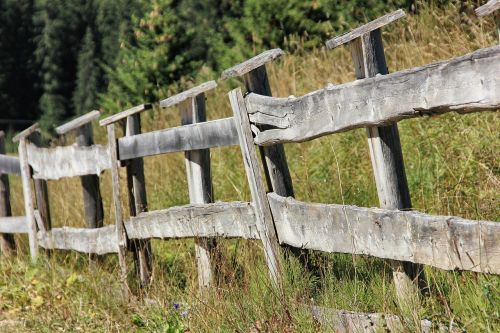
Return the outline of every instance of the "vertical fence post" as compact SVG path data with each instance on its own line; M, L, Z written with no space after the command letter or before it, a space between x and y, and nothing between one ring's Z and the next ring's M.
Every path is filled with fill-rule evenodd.
M367 127L368 142L374 176L381 208L403 210L411 208L410 194L406 177L397 123L393 123L389 125L377 127ZM354 30L349 33L331 40L327 42L327 48L333 48L347 42L350 43L353 62L357 79L361 79L388 74L388 69L386 64L380 28L385 25L405 15L402 10L398 10ZM403 304L408 305L416 295L412 282L417 282L421 288L425 288L422 266L409 262L400 262L392 261L393 275L398 297Z
M46 231L51 229L51 222L50 209L48 195L48 185L46 180L42 179L34 179L34 186L35 196L36 208L39 212ZM38 147L43 147L41 136L39 132L34 132L27 137L33 144L34 144Z
M8 175L0 173L0 218L10 216L12 215L11 209L10 198L10 187ZM10 256L15 253L16 247L15 240L13 234L0 234L0 251L5 257ZM5 145L5 133L2 131L0 131L0 154L6 154Z
M248 115L242 93L240 89L236 89L229 92L229 96L240 143L240 146L243 157L246 172L252 196L252 201L254 205L258 229L261 240L263 244L266 260L269 270L271 279L275 286L282 292L282 284L281 267L279 257L279 245L270 208L262 182L262 178L259 167L257 155L250 126Z
M210 153L209 149L185 151L185 160L190 202L191 204L209 203L213 202L213 197L211 176ZM212 285L214 278L212 268L215 268L211 260L215 258L212 254L216 246L215 239L199 238L195 240L195 250L198 269L198 281L201 293L202 293ZM179 104L182 125L192 124L206 121L205 100L205 94L202 93L194 97L191 97Z
M129 294L127 280L127 267L126 263L127 243L127 238L122 216L121 197L119 179L117 147L116 137L114 124L109 124L107 127L108 145L111 164L113 198L115 211L115 224L118 246L118 253L120 269L120 277L123 295L128 298Z
M142 157L128 161L126 166L127 178L127 185L129 202L130 216L135 216L140 213L148 211L145 179L144 172L144 163ZM149 240L132 240L131 245L134 255L134 259L136 270L140 280L141 286L147 286L151 281L152 259L151 244ZM141 132L140 114L134 114L126 118L126 124L125 135L130 136L140 134Z
M98 228L103 226L103 207L99 184L99 175L86 175L80 177L83 194L84 212L86 224L88 228ZM93 145L93 136L91 124L85 124L77 129L76 138L76 144L81 147Z

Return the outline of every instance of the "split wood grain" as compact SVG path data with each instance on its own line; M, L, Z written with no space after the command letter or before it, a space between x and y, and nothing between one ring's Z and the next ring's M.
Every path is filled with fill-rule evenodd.
M83 126L92 122L100 117L100 112L96 110L94 110L72 120L62 125L58 126L55 130L57 134L62 135L63 135L71 131L79 128Z
M152 104L148 103L146 103L131 108L121 112L108 117L104 119L100 120L99 125L102 126L106 126L127 118L128 117L146 110L152 109Z
M400 9L388 14L387 14L372 21L349 32L342 35L329 40L326 43L327 48L332 49L344 44L345 44L358 38L365 34L369 33L393 22L405 16L405 12L401 9Z
M489 221L475 221L449 216L435 216L413 211L402 211L329 204L306 203L282 197L270 192L268 197L280 241L293 246L333 253L345 253L374 256L379 258L410 262L428 265L445 270L464 270L487 273L500 274L500 223Z
M149 239L154 238L163 239L205 237L240 238L247 239L259 239L254 209L250 203L244 202L216 202L218 203L198 204L179 206L145 213L141 213L125 222L125 226L129 239Z
M41 148L37 147L33 144L27 144L27 151L29 163L33 169L33 178L38 179L51 179L55 180L65 177L81 176L91 174L100 174L102 171L110 168L109 150L107 145L94 145L86 147L82 147L74 145L68 146L60 146L53 148Z
M408 118L446 113L455 111L461 113L497 110L500 106L500 63L500 45L476 51L461 57L412 69L329 87L297 98L275 98L253 94L250 94L245 98L250 120L253 124L262 124L277 127L257 133L255 143L261 145L268 145L280 142L301 142L325 135L361 127L382 125Z
M217 87L217 83L214 81L209 81L202 84L192 88L170 97L161 101L160 102L160 107L165 108L173 106L183 102L189 99L197 97L199 95L204 93Z
M154 155L183 151L202 149L225 146L231 146L238 145L238 138L236 129L233 118L222 119L172 128L140 134L128 137L118 139L119 153L120 160L125 160Z
M83 253L100 255L118 252L118 244L116 231L114 225L111 225L98 228L71 228L67 227L59 228L54 228L46 232L39 231L37 236L39 246L48 249L71 250Z
M244 62L223 71L221 78L223 80L233 77L241 76L255 69L265 65L267 63L273 61L278 58L285 54L283 50L277 48L275 49L268 50Z

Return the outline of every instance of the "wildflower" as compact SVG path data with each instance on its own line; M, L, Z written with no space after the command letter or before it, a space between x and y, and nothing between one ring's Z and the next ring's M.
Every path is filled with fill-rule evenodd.
M178 309L180 308L180 304L178 303L173 303L173 308L177 310Z
M180 314L181 317L187 317L188 313L188 311L182 311Z

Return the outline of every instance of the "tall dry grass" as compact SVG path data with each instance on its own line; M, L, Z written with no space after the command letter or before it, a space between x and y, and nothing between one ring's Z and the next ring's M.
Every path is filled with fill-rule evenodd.
M193 332L328 332L328 328L317 325L302 304L306 303L350 310L402 314L396 303L390 268L383 260L358 256L315 254L313 260L318 269L317 275L307 273L291 258L286 268L286 306L271 291L259 242L238 240L222 241L219 249L224 257L222 284L203 301L198 297L193 241L153 241L154 259L153 285L142 292L132 285L139 297L128 304L119 294L117 259L112 256L102 259L95 269L83 255L58 252L45 256L35 265L30 264L25 253L14 259L0 259L0 320L13 320L22 325L15 330L50 332L55 331L168 331L166 327L179 327L179 322ZM450 114L434 118L404 120L399 126L413 206L420 211L434 214L455 215L473 219L499 220L499 191L498 131L500 123L497 113L465 115ZM307 143L286 145L286 152L297 196L299 200L374 206L378 205L364 130L353 131L327 136ZM458 56L497 43L492 19L480 20L472 16L458 15L456 8L450 7L445 10L425 9L417 16L410 16L384 29L383 38L390 71L396 71ZM405 319L409 331L417 331L415 320L425 318L444 323L454 323L472 332L499 331L499 277L473 273L447 272L425 268L431 294ZM300 95L325 86L355 80L347 46L331 51L322 48L307 52L301 50L267 67L273 92L277 96ZM150 210L188 203L183 154L145 158L148 200ZM239 148L234 147L211 150L213 183L216 200L250 200ZM54 226L82 226L83 221L79 179L67 179L49 183L51 211ZM207 118L214 119L232 115L226 92L240 83L235 80L221 83L217 89L207 95ZM174 126L181 123L176 109L156 110L143 115L144 131ZM107 225L113 221L112 199L109 174L105 173L101 179ZM20 180L11 178L14 214L23 214ZM189 311L188 317L180 317L171 307L176 302ZM105 142L105 130L95 127L96 141ZM198 80L213 79L211 71L202 71ZM26 239L19 239L20 247L26 253ZM0 326L0 330L12 331L12 326Z

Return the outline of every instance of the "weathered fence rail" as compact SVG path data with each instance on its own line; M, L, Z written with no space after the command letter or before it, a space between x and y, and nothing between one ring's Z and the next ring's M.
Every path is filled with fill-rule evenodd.
M401 9L327 42L329 49L350 42L357 81L338 85L331 85L300 97L279 98L271 96L265 65L285 54L279 49L267 51L224 72L221 79L242 76L247 93L244 97L239 88L228 93L234 117L206 121L205 93L217 87L216 81L210 81L161 101L160 108L178 106L182 119L181 126L141 133L140 114L153 108L152 104L142 104L101 120L99 125L107 127L108 141L106 145L93 144L90 123L101 116L97 110L57 127L60 136L76 130L77 144L72 146L42 147L34 136L38 129L37 123L17 135L13 141L19 141L19 158L5 155L2 140L0 147L0 244L5 252L13 243L13 238L5 234L28 233L31 257L36 260L38 248L70 250L99 255L118 253L124 293L128 294L126 257L129 250L134 253L136 269L143 286L151 280L151 239L194 238L200 290L211 287L217 273L216 238L241 238L261 241L272 281L277 288L281 288L281 267L280 244L291 248L370 256L392 260L396 286L409 293L396 275L400 273L417 282L423 264L445 270L463 270L500 275L500 222L478 221L449 216L436 216L412 211L397 126L404 119L455 112L462 113L497 111L500 107L500 46L481 49L460 57L390 74L386 66L380 30L383 26L405 16ZM294 193L283 144L307 141L323 136L366 126L372 162L381 208L301 202L293 198ZM148 212L143 157L184 151L190 204ZM252 197L251 202L214 202L210 165L210 148L239 145ZM45 181L78 176L82 178L87 228L51 228ZM376 314L334 312L335 327L350 329L360 326L403 325L397 318L385 319ZM111 169L115 224L102 226L102 208L98 176L106 169ZM7 174L21 176L26 216L11 217ZM123 217L119 167L126 167L129 219ZM477 13L484 16L498 8L498 1L492 1ZM126 123L124 137L116 138L115 127L116 123ZM257 148L261 151L261 162L257 156ZM265 178L269 193L263 188Z

